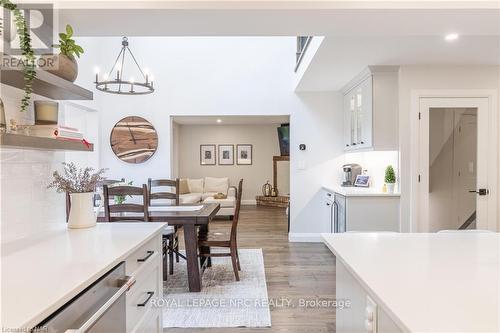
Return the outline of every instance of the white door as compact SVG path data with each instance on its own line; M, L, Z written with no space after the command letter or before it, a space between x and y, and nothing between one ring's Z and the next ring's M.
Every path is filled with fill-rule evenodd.
M455 228L466 221L457 221L468 215L472 209L476 209L476 228L496 230L496 170L497 149L496 136L490 123L491 117L487 98L430 98L420 98L419 145L419 161L418 232L433 232L439 229ZM445 109L467 109L474 110L474 116L465 116L455 117L452 126L443 126L442 131L438 128L430 126L432 112L439 112ZM437 221L431 223L430 208L435 207L441 208L447 205L452 205L454 212L450 215L441 213ZM439 164L436 157L438 153L443 151L452 140L453 148L443 157L452 160L453 167L448 167L443 163ZM430 179L433 167L442 169L439 178L440 188L431 187ZM447 181L453 193L448 200L439 191L447 185ZM430 137L437 131L442 138L441 142L437 141L430 142ZM472 149L472 153L458 154L457 149ZM454 191L458 186L472 187L465 192L463 189ZM462 126L463 134L458 131L458 126ZM468 191L478 191L473 193Z

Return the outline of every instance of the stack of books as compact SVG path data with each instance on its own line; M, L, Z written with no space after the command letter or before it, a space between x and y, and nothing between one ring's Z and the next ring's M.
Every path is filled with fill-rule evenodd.
M53 139L63 140L76 141L81 142L84 138L82 133L75 128L57 125L35 125L30 127L30 135L40 137L55 138Z

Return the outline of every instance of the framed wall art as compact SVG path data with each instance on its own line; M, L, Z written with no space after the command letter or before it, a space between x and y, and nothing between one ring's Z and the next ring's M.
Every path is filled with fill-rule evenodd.
M239 165L252 165L252 160L253 150L252 152L253 146L250 144L238 144L236 149L237 153L237 157L236 162Z
M216 165L216 145L200 145L200 165Z
M230 144L221 144L223 145L218 145L218 153L219 165L234 165L234 145Z

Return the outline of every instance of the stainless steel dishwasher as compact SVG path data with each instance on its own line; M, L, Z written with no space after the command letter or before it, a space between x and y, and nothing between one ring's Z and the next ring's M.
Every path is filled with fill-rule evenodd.
M122 262L92 284L53 314L38 326L46 328L46 332L55 333L122 333L126 331L126 311L125 294L128 289L133 285L135 281L125 275L125 263Z

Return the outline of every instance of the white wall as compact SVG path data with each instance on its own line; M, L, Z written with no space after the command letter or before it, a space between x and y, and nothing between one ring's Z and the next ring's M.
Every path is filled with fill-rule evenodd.
M401 189L401 221L402 231L410 231L411 197L412 192L411 183L411 159L414 154L417 154L416 147L412 147L411 143L411 139L414 134L409 132L411 128L411 97L412 91L416 90L443 89L447 90L454 89L493 89L498 91L500 84L500 78L499 73L500 67L496 66L401 66L399 77L399 100L400 110L399 117L400 139L400 156L401 160L400 167ZM416 193L415 189L412 190Z
M315 220L321 215L313 200L318 193L323 183L339 182L339 164L333 160L342 155L342 97L337 93L308 93L296 94L293 90L295 46L295 37L142 37L129 39L131 48L141 65L149 68L155 76L156 93L144 96L124 96L96 93L97 102L101 105L101 164L109 169L110 177L131 179L136 184L142 184L149 177L171 177L170 126L170 115L291 115L291 159L290 164L292 233L322 233ZM149 161L138 165L126 164L115 157L108 144L109 133L116 122L122 118L130 115L143 116L151 122L158 131L159 141L158 151ZM80 61L80 71L88 73L86 78L82 75L79 80L82 84L91 84L94 66L109 69L119 50L121 38L80 38L79 42L86 48L85 58ZM307 149L304 153L298 150L298 143L307 143Z
M255 195L261 195L262 185L268 180L272 185L273 169L273 156L280 155L277 128L280 124L263 124L259 125L181 125L179 141L179 177L184 178L225 177L229 177L231 186L237 186L239 179L244 178L243 200L247 203L255 203ZM235 164L231 165L205 165L200 165L200 144L234 144ZM278 169L278 188L281 194L285 195L289 193L289 162L280 162L279 164L282 168ZM252 165L236 165L237 144L252 144ZM216 156L219 156L217 151Z

